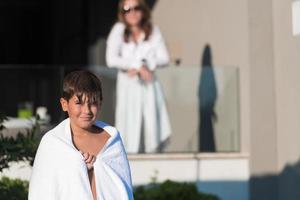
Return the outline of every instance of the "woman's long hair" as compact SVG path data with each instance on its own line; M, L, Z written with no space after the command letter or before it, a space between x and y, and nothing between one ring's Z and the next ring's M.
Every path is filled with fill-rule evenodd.
M145 40L148 40L152 32L151 14L150 9L147 5L144 0L136 0L141 8L142 16L142 18L140 22L140 28L144 31L145 35ZM118 13L118 17L119 21L123 22L126 26L124 33L124 40L125 42L129 42L129 37L131 36L131 32L130 27L128 23L126 23L124 14L123 10L124 6L126 0L120 0L119 3Z

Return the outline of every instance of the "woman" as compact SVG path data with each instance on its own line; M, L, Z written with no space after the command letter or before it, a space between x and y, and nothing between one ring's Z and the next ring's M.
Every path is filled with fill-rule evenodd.
M160 144L170 136L171 130L167 111L161 87L155 74L155 70L160 67L168 64L169 58L167 50L162 36L158 27L151 24L150 17L150 11L143 0L120 0L118 15L119 21L113 27L109 35L107 42L106 60L109 67L114 67L119 69L117 83L116 126L122 134L122 136L126 150L130 153L137 153L141 149L140 142L144 143L145 152L155 152L160 148ZM141 133L143 133L145 141L141 141Z

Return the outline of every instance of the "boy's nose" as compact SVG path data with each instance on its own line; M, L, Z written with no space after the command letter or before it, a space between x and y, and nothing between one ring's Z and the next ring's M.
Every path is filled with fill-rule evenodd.
M84 113L91 113L91 106L89 104L85 104L83 109Z

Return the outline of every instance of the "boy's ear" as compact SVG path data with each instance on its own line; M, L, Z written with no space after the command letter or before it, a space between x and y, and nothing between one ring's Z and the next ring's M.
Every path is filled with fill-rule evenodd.
M63 111L67 112L68 110L68 101L63 98L60 98L60 100L61 106Z

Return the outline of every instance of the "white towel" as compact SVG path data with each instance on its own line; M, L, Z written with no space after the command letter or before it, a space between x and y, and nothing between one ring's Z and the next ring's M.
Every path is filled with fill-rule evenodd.
M29 187L29 200L93 200L93 198L88 176L87 167L80 152L74 146L72 140L70 126L70 120L66 119L53 129L46 133L43 137L39 146L35 159ZM97 156L94 167L97 197L98 200L133 200L131 177L129 163L119 133L114 127L108 125L98 120L95 124L105 130L111 136L101 151Z

